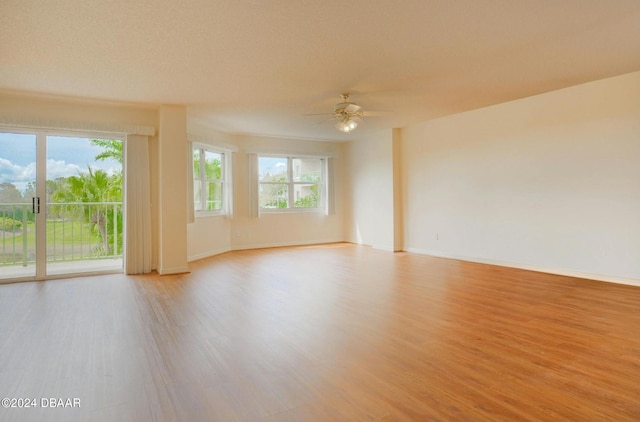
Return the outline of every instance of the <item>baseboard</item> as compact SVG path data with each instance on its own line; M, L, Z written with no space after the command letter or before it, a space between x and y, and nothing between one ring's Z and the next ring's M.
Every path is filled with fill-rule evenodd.
M521 269L558 275L608 282L620 284L636 286L640 287L640 280L629 278L599 274L562 269L537 265L516 263L508 261L496 260L484 258L463 256L443 253L438 251L427 250L416 248L406 248L407 252L465 261L507 267Z
M169 275L176 274L189 273L190 271L188 265L183 267L163 268L159 268L157 272L161 275Z
M374 249L375 249L388 252L396 252L396 250L391 246L378 245L374 244L375 245L364 245L366 246L370 246Z
M231 251L232 249L229 247L225 248L223 248L203 253L190 256L187 259L188 262L192 262L198 260L210 257Z
M321 240L296 241L290 242L280 242L272 243L256 244L232 246L231 250L247 250L254 249L273 248L278 247L297 246L301 246L319 244L323 244L345 242L341 239L330 240L325 239Z

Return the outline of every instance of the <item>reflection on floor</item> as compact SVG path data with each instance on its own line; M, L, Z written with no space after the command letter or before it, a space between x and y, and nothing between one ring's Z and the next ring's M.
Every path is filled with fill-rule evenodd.
M53 276L77 274L104 272L108 271L113 272L118 272L123 270L123 258L110 258L108 259L85 260L79 261L68 261L47 263L47 268L46 270L47 276ZM35 263L25 266L0 266L0 281L6 281L31 277L35 277Z

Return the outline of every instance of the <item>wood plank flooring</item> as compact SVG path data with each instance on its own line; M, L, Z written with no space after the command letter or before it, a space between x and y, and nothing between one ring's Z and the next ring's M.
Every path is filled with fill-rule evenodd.
M1 421L459 421L549 421L640 421L640 288L404 253L394 254L346 243L319 246L233 252L190 264L193 272L177 276L135 276L113 275L42 282L0 285L0 398L37 398L39 407L0 409ZM41 408L41 398L80 398L80 408Z

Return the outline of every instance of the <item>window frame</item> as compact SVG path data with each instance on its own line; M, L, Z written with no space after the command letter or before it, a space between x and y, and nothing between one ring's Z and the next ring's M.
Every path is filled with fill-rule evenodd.
M193 198L194 214L196 218L203 217L212 216L229 215L228 193L229 185L227 175L228 167L227 158L228 151L210 145L194 142L192 145L192 160L196 150L199 150L200 158L200 174L196 177L193 161L191 167L194 172L193 177ZM206 195L207 183L220 183L221 189L221 208L218 210L206 210ZM207 152L209 152L220 155L221 172L220 173L221 179L208 179L206 176L206 161L203 159ZM200 197L200 203L201 209L196 208L195 190L197 185L199 185L201 194Z
M258 196L258 213L321 213L325 211L326 197L327 196L326 189L326 156L279 154L257 154L258 166L257 172ZM292 206L295 202L294 194L295 190L295 185L307 185L312 183L305 181L294 182L293 171L293 159L317 159L320 163L320 181L317 183L318 187L319 198L317 207L298 207ZM287 160L287 182L260 182L260 158L281 158ZM282 185L287 184L288 195L287 208L269 208L261 207L259 201L259 193L261 185Z

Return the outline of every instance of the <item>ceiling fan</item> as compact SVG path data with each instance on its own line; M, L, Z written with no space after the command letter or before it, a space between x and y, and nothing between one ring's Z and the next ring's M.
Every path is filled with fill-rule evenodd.
M332 118L339 121L334 126L339 130L346 133L350 133L358 127L358 124L362 122L361 117L379 115L383 113L363 111L361 106L349 101L350 95L349 93L342 93L341 97L343 101L334 105L334 109L333 113L327 114L321 114L332 116Z

